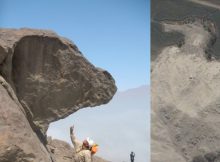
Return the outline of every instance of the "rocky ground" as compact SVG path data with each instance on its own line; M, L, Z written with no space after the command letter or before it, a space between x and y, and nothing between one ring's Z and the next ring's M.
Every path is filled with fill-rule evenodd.
M115 81L108 72L94 66L84 57L76 46L72 42L65 38L60 37L51 31L27 29L14 30L12 29L0 29L0 120L0 162L53 162L57 161L62 162L69 158L68 150L70 147L64 143L67 157L62 157L54 156L52 152L47 148L48 142L46 132L50 123L66 117L80 109L86 107L92 107L108 103L112 98L116 91ZM61 142L57 144L59 148Z
M54 162L78 162L74 160L74 155L73 148L66 142L59 140L55 139L51 139L49 136L47 147L51 155L54 160ZM93 161L96 162L108 162L108 161L96 156L93 156Z
M164 1L158 0L153 0L152 5L152 43L151 92L152 118L151 129L151 162L216 162L220 160L220 111L219 107L220 89L220 76L219 45L220 13L217 1L206 1L168 0Z

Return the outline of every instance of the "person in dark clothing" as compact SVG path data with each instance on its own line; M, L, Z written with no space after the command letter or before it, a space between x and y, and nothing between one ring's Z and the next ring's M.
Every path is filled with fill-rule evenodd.
M131 162L134 162L135 153L132 151L130 154L130 158Z

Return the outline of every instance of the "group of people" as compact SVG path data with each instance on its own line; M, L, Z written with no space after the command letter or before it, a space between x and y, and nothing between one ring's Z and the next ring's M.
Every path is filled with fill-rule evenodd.
M74 160L77 162L92 162L93 160L93 155L97 152L98 148L98 146L92 139L88 138L86 139L82 142L76 139L74 132L74 126L71 126L70 129L70 134L71 140L74 146L74 154L75 152ZM135 156L134 152L131 152L130 157L131 162L134 162L134 158Z

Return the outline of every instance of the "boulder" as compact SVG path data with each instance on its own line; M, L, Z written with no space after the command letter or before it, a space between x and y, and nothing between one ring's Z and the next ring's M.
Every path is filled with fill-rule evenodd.
M0 73L12 87L23 107L33 122L41 131L44 135L48 127L49 123L66 117L67 116L83 107L92 107L107 103L112 97L116 91L115 81L107 71L97 68L86 59L72 42L64 38L59 37L54 33L49 31L26 29L16 30L0 29L0 47L1 51L0 68Z
M0 161L9 162L50 162L54 161L48 151L46 145L47 143L46 132L50 123L64 118L82 108L88 107L92 107L107 103L111 100L117 89L113 77L106 71L91 64L82 54L73 42L65 38L62 38L52 31L28 29L0 29L0 104L0 127Z

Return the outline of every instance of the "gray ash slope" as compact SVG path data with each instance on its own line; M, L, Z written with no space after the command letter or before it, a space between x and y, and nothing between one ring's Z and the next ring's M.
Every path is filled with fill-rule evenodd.
M203 1L210 5L202 5L191 1L181 0L153 0L151 8L152 15L151 22L152 46L151 89L151 103L152 107L151 114L152 119L151 124L151 162L215 162L220 160L220 94L219 90L220 86L220 69L219 54L220 48L219 44L220 14L220 9L210 7L211 1Z
M168 33L163 31L163 28L161 24L162 21L181 21L188 18L196 17L209 19L213 21L216 25L218 29L220 26L220 14L219 16L220 11L218 9L207 6L202 5L185 0L152 0L151 5L151 43L152 41L151 49L152 50L151 57L153 61L157 56L159 52L160 54L161 49L169 45L172 45L177 44L184 39L184 37L181 33L177 32L170 32ZM217 56L216 57L220 58L220 55L218 51L220 51L220 40L217 40L214 46L213 47L213 54Z

